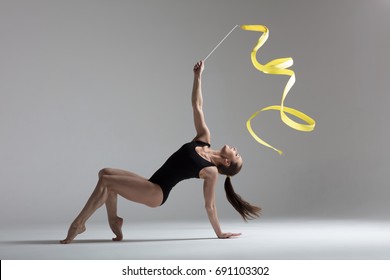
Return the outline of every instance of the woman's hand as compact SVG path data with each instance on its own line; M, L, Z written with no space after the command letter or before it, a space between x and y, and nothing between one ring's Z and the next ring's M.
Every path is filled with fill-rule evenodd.
M204 63L202 59L201 61L197 62L194 67L193 69L194 75L196 75L200 76L202 73L204 69Z
M224 239L234 237L240 236L242 234L240 233L233 233L227 232L229 233L222 233L219 235L218 236L219 239Z

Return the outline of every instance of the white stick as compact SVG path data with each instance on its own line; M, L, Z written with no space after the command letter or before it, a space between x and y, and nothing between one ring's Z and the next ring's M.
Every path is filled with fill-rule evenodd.
M235 27L234 25L234 28L230 30L230 31L218 44L206 57L206 58L203 59L203 61L206 61L207 59L219 46L233 31L233 30L239 26L240 25L236 25Z

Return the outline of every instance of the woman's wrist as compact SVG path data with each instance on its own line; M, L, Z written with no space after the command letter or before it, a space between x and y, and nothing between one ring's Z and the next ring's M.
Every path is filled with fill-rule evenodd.
M199 73L195 73L194 75L194 79L201 79L201 74Z

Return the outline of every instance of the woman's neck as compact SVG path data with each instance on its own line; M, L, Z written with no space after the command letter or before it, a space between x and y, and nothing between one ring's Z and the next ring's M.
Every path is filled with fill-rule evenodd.
M208 154L211 162L217 166L222 164L224 159L223 158L221 155L221 151L219 150L215 150L209 149Z

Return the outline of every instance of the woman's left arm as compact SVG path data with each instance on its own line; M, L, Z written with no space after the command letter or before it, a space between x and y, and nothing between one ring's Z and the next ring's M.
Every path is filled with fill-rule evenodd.
M226 233L222 232L219 221L215 201L215 186L217 181L218 175L218 170L214 167L204 168L201 172L201 176L204 180L204 190L205 206L209 220L218 238L222 239L224 238L228 238L241 235L241 233L229 233L231 232Z
M193 67L194 77L192 93L192 97L191 97L194 119L194 123L196 131L196 135L194 140L199 140L210 144L210 132L205 121L203 109L202 82L202 74L204 67L203 61L200 61Z

